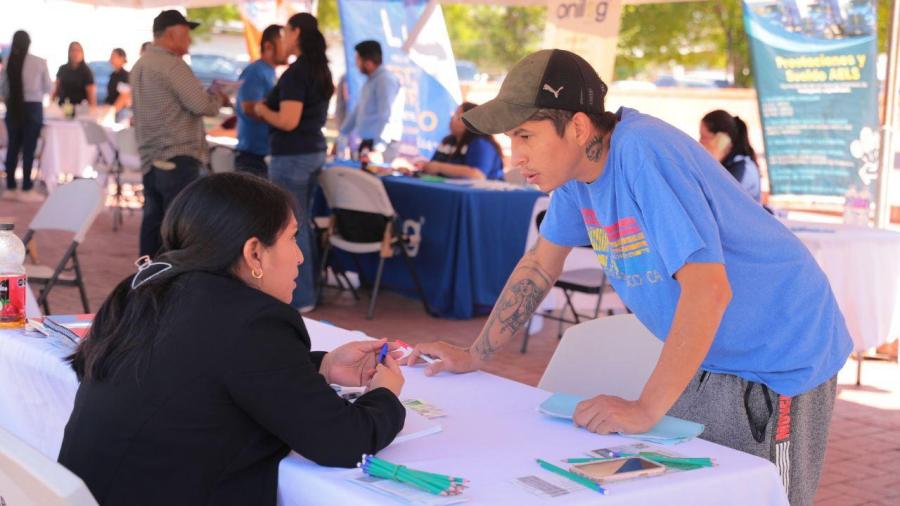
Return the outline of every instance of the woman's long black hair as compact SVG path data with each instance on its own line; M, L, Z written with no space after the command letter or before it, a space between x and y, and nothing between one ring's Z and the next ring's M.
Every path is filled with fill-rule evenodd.
M25 106L23 72L24 62L30 46L31 40L27 32L20 30L14 33L12 40L10 52L6 62L7 79L9 90L9 95L6 102L8 119L13 127L21 127L25 119Z
M320 85L323 98L327 101L333 95L335 88L326 53L327 45L324 37L318 27L318 20L309 13L299 13L292 16L288 21L288 25L295 29L300 29L299 42L302 58L306 59L310 66L314 80Z
M497 152L499 157L502 159L503 155L502 150L499 144L496 140L493 135L476 133L467 128L466 128L461 139L457 142L453 153L450 158L455 158L462 155L461 154L462 149L467 146L476 138L480 137L486 139ZM471 102L463 102L460 106L463 113L467 112L478 105Z
M725 110L714 110L703 117L702 122L710 132L714 134L722 132L729 136L732 142L732 147L725 159L728 160L737 155L749 156L756 165L757 161L755 152L750 143L747 126L745 122L738 116L733 116Z
M133 275L118 284L97 313L88 335L70 358L78 377L83 381L102 381L120 371L132 369L137 373L141 359L147 355L157 335L172 292L177 289L191 289L176 287L175 281L184 273L203 272L234 278L234 270L241 258L246 241L255 237L268 247L274 244L282 231L288 226L293 207L291 195L259 177L236 173L224 173L202 178L185 188L175 199L166 213L162 226L163 248L153 262L165 262L173 266L165 271L157 264L138 276L137 288L132 288ZM155 271L159 275L149 278Z

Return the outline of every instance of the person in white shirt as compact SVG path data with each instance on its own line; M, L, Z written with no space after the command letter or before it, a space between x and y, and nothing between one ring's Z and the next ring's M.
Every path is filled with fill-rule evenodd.
M27 32L19 30L14 34L9 55L0 74L0 93L8 111L5 120L9 138L5 167L7 179L7 191L2 194L4 198L16 198L27 201L41 200L40 196L34 192L31 175L36 146L43 122L43 98L52 88L46 61L29 53L31 39ZM23 172L21 194L17 190L15 174L21 152Z

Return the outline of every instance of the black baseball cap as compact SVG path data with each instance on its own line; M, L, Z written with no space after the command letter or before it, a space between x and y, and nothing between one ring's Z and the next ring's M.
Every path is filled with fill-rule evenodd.
M170 27L180 25L186 25L192 30L197 27L200 23L187 20L178 10L164 10L153 20L153 33L159 33L164 31Z
M525 57L512 68L502 84L497 97L463 114L462 120L469 129L482 134L495 134L508 131L525 122L540 109L558 109L576 112L593 113L603 113L607 86L588 62L576 54L569 51L558 49L549 49L535 52Z

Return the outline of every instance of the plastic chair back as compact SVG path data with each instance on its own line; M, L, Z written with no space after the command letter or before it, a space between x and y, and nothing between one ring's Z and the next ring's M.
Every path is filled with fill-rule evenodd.
M75 234L74 241L82 243L86 234L97 215L103 208L105 195L103 189L94 179L77 179L59 187L50 194L33 219L29 226L30 231L47 230L56 230L67 231Z
M629 400L638 399L658 360L663 344L632 314L600 318L570 327L565 333L537 387L552 392L562 392L589 398L600 394L617 396Z
M9 506L97 506L97 502L81 479L63 466L50 459L4 430L0 429L0 494Z
M377 214L392 218L396 214L382 182L378 177L355 168L338 166L323 170L319 179L328 204L333 209L340 209Z

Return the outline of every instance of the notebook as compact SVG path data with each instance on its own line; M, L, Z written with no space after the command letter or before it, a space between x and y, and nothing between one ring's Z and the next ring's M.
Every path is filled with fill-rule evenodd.
M51 332L55 336L75 345L88 333L94 317L94 314L80 314L78 315L58 315L46 316L39 318L29 319L29 323L37 328L37 330L49 336Z
M426 418L415 411L410 409L406 409L406 417L403 430L397 436L391 444L395 444L416 439L437 433L442 431L442 426L438 423L432 420Z
M706 426L702 424L669 416L664 416L659 423L647 432L640 434L619 434L620 436L658 444L675 444L688 441L702 434ZM556 393L543 402L538 409L541 413L549 416L566 419L572 419L578 403L585 399L579 396L563 393Z

